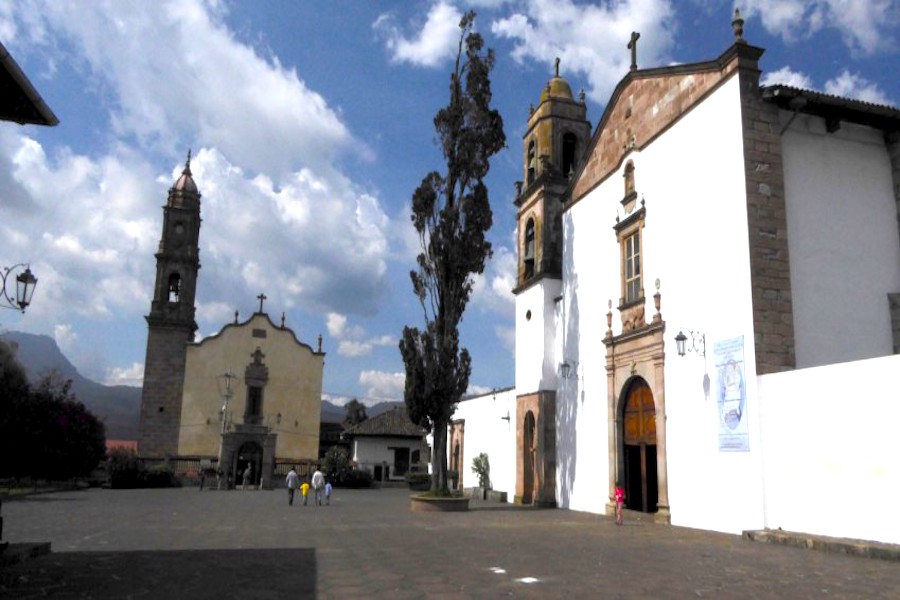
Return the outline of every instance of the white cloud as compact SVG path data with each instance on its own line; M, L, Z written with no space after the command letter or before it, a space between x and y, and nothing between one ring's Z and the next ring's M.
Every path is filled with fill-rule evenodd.
M106 385L114 385L141 386L143 382L144 370L144 363L136 362L127 367L123 368L113 368L109 369L103 383Z
M516 280L516 257L513 251L505 247L495 247L492 259L486 263L485 272L481 275L475 277L473 281L473 291L471 299L471 305L486 311L501 313L505 315L511 315L515 304L515 299L512 293Z
M842 37L844 44L852 51L864 54L870 54L891 48L895 41L895 29L900 21L900 8L894 0L748 0L744 11L747 18L757 16L767 31L782 38L787 42L794 42L808 38L824 29L836 29Z
M778 70L770 72L766 72L761 78L761 85L765 86L776 85L784 85L792 87L810 90L815 89L811 80L807 75L801 72L795 72L790 67L786 66Z
M858 74L854 74L845 70L835 78L826 82L824 91L828 94L852 98L876 104L888 105L892 104L891 100L880 90L877 84L869 81Z
M337 338L341 337L346 326L347 320L347 316L331 312L327 314L326 320L326 324L329 335Z
M390 373L379 371L367 370L360 373L359 382L365 389L365 398L360 401L367 405L372 405L382 401L402 401L404 392L405 380L405 373Z
M102 2L86 3L53 1L30 5L26 12L43 16L44 22L23 19L21 25L33 32L44 26L67 39L69 46L46 46L46 51L53 59L87 71L107 103L115 133L122 138L135 137L144 146L154 147L164 153L199 145L217 148L233 161L256 172L283 174L305 168L325 169L338 152L364 146L352 137L337 113L291 69L284 68L276 59L266 60L249 47L238 42L222 22L225 4L196 0L149 3Z
M392 62L407 63L416 66L435 67L456 55L460 32L459 27L462 14L454 5L441 1L431 6L424 23L412 37L406 37L403 32L394 22L393 17L388 14L381 15L373 25L373 29L385 38L385 44L390 53Z
M74 331L71 325L67 324L59 324L54 327L53 333L53 337L56 343L62 352L65 353L71 350L78 336Z
M816 91L822 91L827 94L855 99L876 104L887 105L892 105L892 102L876 83L869 81L860 75L844 70L838 75L825 83L823 89L816 86L806 74L792 71L790 67L784 67L779 70L767 73L761 78L761 84L765 86L779 84Z
M376 346L391 346L396 344L395 337L387 335L366 338L366 331L358 325L348 327L348 318L344 315L333 313L329 313L326 318L326 325L329 335L338 341L338 354L345 357L354 358L370 355Z
M520 62L530 58L546 64L550 74L556 57L561 58L561 75L573 82L572 74L585 77L589 83L588 95L596 102L605 104L617 82L627 73L630 66L630 54L626 48L631 32L636 30L642 34L638 47L638 67L657 66L664 63L673 44L675 15L670 0L627 0L598 4L577 4L572 0L535 0L528 3L526 12L519 12L493 22L491 29L494 34L514 41L513 58Z

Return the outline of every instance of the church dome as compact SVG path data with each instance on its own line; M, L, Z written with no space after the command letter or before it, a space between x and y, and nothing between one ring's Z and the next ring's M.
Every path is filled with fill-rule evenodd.
M186 163L182 174L173 186L173 191L180 191L194 194L198 194L198 189L192 177L192 174L190 168L190 160L191 156L189 151Z
M569 100L574 100L570 86L565 79L557 75L550 80L542 92L540 100L542 102L551 98L561 98Z

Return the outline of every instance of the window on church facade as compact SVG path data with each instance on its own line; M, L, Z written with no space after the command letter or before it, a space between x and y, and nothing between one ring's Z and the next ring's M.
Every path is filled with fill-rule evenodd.
M624 299L625 304L629 304L638 300L642 297L641 275L640 236L640 230L624 238L623 249Z
M262 414L263 391L261 387L253 386L249 386L247 392L247 402L245 416L245 423L252 424L258 424L261 422Z
M527 177L526 184L530 185L535 182L536 156L535 143L533 139L529 144L527 158Z
M570 132L563 135L562 142L562 174L566 177L573 175L576 167L576 159L577 141L576 136Z
M174 273L170 275L168 282L168 301L174 303L179 302L181 283L180 274Z
M534 275L535 267L535 224L533 219L529 219L526 226L525 233L523 258L524 262L524 277L529 278Z

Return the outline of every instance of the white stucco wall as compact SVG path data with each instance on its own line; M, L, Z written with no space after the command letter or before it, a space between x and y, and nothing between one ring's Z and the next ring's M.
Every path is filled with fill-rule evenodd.
M654 279L661 279L661 313L667 324L665 375L668 476L672 523L732 532L762 523L761 462L753 404L756 396L746 201L738 80L731 79L644 149L628 156L635 164L635 187L647 210L643 239L643 281L648 322L653 314ZM620 202L625 193L621 171L611 176L564 215L564 357L580 362L579 378L567 380L557 403L558 443L558 499L560 506L601 513L608 498L607 382L603 342L608 299L613 301L613 332L621 333L621 317L616 309L621 295L620 252L612 226L626 216ZM712 397L707 403L701 390L705 367L713 378L713 342L743 335L751 436L749 453L718 452L717 413ZM676 356L674 339L680 328L706 333L707 353L705 362L696 355Z
M374 466L386 463L389 467L389 480L404 480L404 474L396 474L394 448L409 448L411 456L413 451L420 450L422 461L426 458L427 446L424 441L410 438L371 436L354 437L352 449L352 459L359 468L367 470L374 475ZM415 464L410 456L410 466Z
M555 332L556 324L554 299L560 294L560 280L545 278L516 296L515 320L516 324L516 386L520 394L556 388Z
M452 420L465 420L463 469L461 469L462 485L466 487L478 486L478 477L471 468L473 459L483 452L487 454L489 459L492 488L497 491L507 492L507 502L512 502L515 494L516 472L516 402L514 389L508 389L463 400L457 406ZM448 456L452 456L452 449L448 447Z
M893 517L891 505L900 490L900 464L897 460L895 425L900 421L900 410L896 390L900 388L900 355L761 376L759 380L765 481L765 522L767 527L832 536L900 543L900 520Z
M893 343L887 294L900 291L900 241L898 237L897 210L892 190L891 164L881 132L845 123L835 133L826 133L824 119L800 115L791 122L782 139L795 337L797 367L806 367L890 355ZM782 119L787 120L791 114L783 111Z

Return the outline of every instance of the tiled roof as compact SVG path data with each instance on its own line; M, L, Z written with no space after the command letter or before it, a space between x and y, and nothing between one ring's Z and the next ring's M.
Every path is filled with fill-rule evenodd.
M427 431L411 422L405 406L401 406L385 412L377 416L368 419L346 430L344 434L346 437L361 436L418 437L426 436Z

